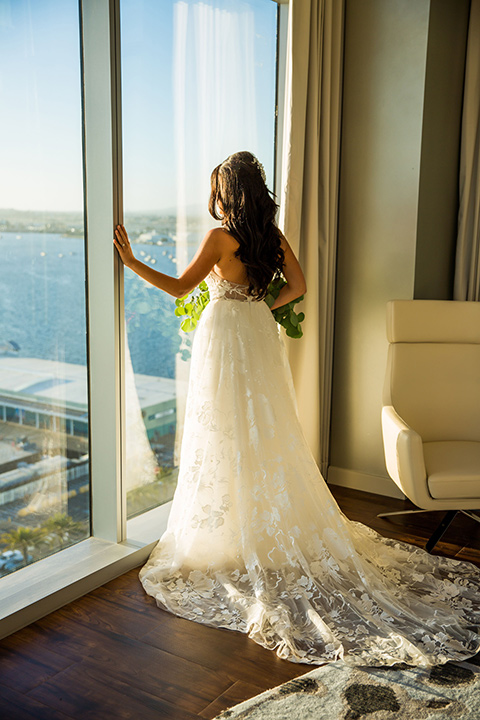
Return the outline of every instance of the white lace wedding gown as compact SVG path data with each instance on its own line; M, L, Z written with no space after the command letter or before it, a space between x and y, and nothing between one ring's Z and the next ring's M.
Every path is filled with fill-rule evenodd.
M306 443L297 418L292 381L282 339L267 304L250 299L246 287L225 281L213 272L207 277L211 300L201 318L193 344L190 381L178 483L167 528L139 575L145 591L156 599L158 605L179 616L212 626L241 631L289 661L318 664L341 659L355 665L390 665L401 661L420 666L473 656L480 648L480 571L471 564L433 556L414 546L384 538L363 524L349 521L341 512L324 481Z

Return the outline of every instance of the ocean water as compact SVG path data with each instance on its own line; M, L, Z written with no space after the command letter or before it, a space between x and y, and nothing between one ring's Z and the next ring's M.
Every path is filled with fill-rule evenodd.
M49 359L86 365L85 263L83 238L62 236L58 234L1 232L0 237L0 347L4 341L15 341L20 347L19 356ZM125 274L125 314L127 325L127 336L135 372L166 377L174 377L175 355L179 346L179 320L174 314L174 298L148 285L127 268ZM160 245L134 244L134 252L138 258L151 264L154 268L171 275L176 275L174 241ZM153 243L161 239L153 236Z

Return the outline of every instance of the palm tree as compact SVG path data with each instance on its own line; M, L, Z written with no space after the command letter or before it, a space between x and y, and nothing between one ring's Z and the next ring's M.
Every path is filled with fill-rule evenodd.
M72 517L64 513L57 513L50 517L42 526L44 533L50 538L55 538L59 541L60 549L63 549L66 543L70 538L70 534L83 529L83 524L80 522L74 521Z
M21 526L3 534L0 539L9 549L20 549L24 558L25 564L29 563L28 549L32 548L36 548L43 542L44 534L42 528L30 528Z

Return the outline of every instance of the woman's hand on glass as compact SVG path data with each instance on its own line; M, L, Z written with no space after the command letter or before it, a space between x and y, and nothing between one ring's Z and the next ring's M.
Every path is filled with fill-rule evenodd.
M130 266L135 260L126 229L123 225L117 225L117 226L114 232L114 244L119 254L122 261L126 266Z

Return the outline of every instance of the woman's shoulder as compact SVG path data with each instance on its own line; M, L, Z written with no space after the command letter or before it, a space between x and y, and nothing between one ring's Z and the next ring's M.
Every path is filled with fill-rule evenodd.
M233 250L234 252L238 247L238 243L233 236L221 228L216 227L206 232L201 243L201 251L209 250L214 253L219 252L223 254L225 250L229 251Z
M223 228L219 227L215 227L210 230L206 233L206 237L210 237L215 239L226 240L230 240L235 242L238 244L237 240L227 231Z
M208 231L205 237L205 241L214 244L218 248L222 255L225 254L235 253L239 246L239 243L235 237L222 228L217 227Z

